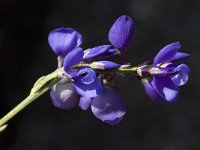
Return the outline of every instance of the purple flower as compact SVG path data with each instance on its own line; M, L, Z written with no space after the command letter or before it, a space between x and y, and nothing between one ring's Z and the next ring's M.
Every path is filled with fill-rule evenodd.
M51 31L49 35L48 40L49 44L52 49L58 56L62 56L62 57L66 56L66 54L75 48L80 46L82 43L82 36L77 31L72 28L58 28L58 29Z
M73 82L71 82L72 86L76 89L77 93L81 95L81 96L94 97L98 96L101 93L102 89L102 84L100 80L96 77L96 73L91 68L73 69L70 68L79 63L83 60L83 53L84 55L82 48L75 48L74 50L68 53L64 60L64 70L73 80Z
M70 109L74 107L78 104L80 95L82 97L92 98L96 97L96 96L100 95L103 90L102 84L100 80L96 77L96 73L91 69L90 68L72 69L73 66L80 63L83 59L83 52L82 48L78 47L80 48L76 48L67 54L64 60L64 70L66 73L68 78L64 83L63 81L59 82L55 85L52 88L50 94L53 104L57 107L61 109ZM70 84L69 80L71 80ZM81 102L82 100L82 98L81 97Z
M95 117L96 117L102 121L111 125L115 125L119 123L123 118L126 112L124 101L114 88L105 88L101 95L98 96L94 98L82 97L80 99L79 106L84 110L86 110L91 107L91 109Z
M118 18L112 26L109 32L109 36L108 34L109 40L115 48L121 52L125 50L127 48L131 41L132 40L135 28L135 25L133 21L129 16L123 15Z
M179 86L181 86L187 83L189 74L190 71L188 66L184 64L176 65L172 63L174 61L181 60L189 56L189 54L177 52L180 48L181 46L178 41L177 43L173 43L168 45L159 51L159 52L156 56L153 62L153 67L149 69L150 74L154 76L153 77L152 79L147 78L142 79L142 82L145 88L146 92L152 100L159 102L174 102L179 92Z

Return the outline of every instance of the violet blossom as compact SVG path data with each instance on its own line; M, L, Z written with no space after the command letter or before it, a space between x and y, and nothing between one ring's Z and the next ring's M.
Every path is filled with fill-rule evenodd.
M154 100L158 102L171 102L175 101L177 96L179 92L179 86L181 86L187 83L189 77L189 73L190 71L188 66L184 64L177 65L172 62L180 60L187 58L189 54L178 52L181 46L179 42L178 42L167 45L162 49L161 49L154 59L153 63L153 67L152 67L147 71L154 77L150 78L144 78L143 77L142 82L144 85L146 92L152 100ZM141 69L145 71L146 68Z

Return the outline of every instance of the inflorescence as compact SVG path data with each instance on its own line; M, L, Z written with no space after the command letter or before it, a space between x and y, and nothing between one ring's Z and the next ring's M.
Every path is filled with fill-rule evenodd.
M135 30L135 25L132 19L128 16L123 15L119 17L112 26L109 32L108 37L111 44L109 45L102 45L84 50L80 46L82 42L82 35L72 28L60 28L52 31L49 35L48 41L52 49L58 56L58 67L64 67L64 71L60 76L62 79L52 87L50 93L53 104L60 109L70 109L78 105L81 109L86 110L90 108L95 116L102 121L112 125L119 123L125 115L126 111L123 99L119 94L114 84L115 76L120 73L130 73L137 77L144 86L146 92L153 101L164 103L162 102L174 102L179 91L179 86L183 85L188 81L189 67L184 64L177 65L173 62L187 58L189 54L178 52L180 48L180 43L178 42L170 44L160 50L152 62L144 63L141 65L133 67L129 64L124 63L124 52L129 45L133 38ZM121 63L116 63L111 61L111 57L121 57Z
M78 106L83 110L91 109L95 117L106 123L113 125L118 124L123 118L126 112L125 103L114 83L116 76L128 73L137 78L144 86L145 91L152 101L160 103L174 102L176 99L179 92L179 87L187 83L190 70L188 66L184 64L178 64L179 61L189 57L189 54L178 52L181 46L179 42L173 43L166 46L160 50L152 61L147 61L141 64L142 65L133 66L129 63L125 63L124 58L124 52L130 44L133 38L135 30L135 25L133 21L129 16L123 15L116 20L109 31L108 38L110 44L98 46L84 50L80 47L83 41L82 36L79 32L72 28L59 28L50 32L48 39L49 44L51 48L57 55L58 67L56 71L46 76L41 77L35 84L31 91L30 95L10 112L0 120L0 130L3 130L7 121L37 98L50 89L50 97L55 107L68 110ZM114 57L118 57L121 62L117 63L112 61Z

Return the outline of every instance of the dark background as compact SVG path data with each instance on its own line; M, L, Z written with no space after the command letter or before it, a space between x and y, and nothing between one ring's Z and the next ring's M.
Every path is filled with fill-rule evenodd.
M126 101L127 113L122 122L116 126L110 126L103 123L94 117L91 111L83 111L78 108L67 111L58 110L52 105L48 92L10 121L8 127L4 132L0 134L0 150L78 150L102 149L107 150L200 150L200 114L199 87L200 81L199 76L200 70L199 66L200 50L200 0L176 0L172 1L168 0L89 0L59 0L55 1L41 0L0 0L0 107L0 117L5 114L27 96L33 84L38 77L49 73L56 69L56 56L51 50L48 44L47 39L49 32L54 29L60 27L72 27L82 33L84 40L82 47L86 48L108 43L107 35L110 27L117 18L121 15L126 14L130 16L135 20L137 27L134 40L126 52L127 61L135 65L139 64L154 56L162 47L170 43L178 41L182 43L182 51L191 54L191 57L185 61L191 68L191 74L189 83L181 88L177 103L161 105L154 103L149 99L145 93L142 85L134 78L130 76L120 79L117 84L121 91L123 96Z

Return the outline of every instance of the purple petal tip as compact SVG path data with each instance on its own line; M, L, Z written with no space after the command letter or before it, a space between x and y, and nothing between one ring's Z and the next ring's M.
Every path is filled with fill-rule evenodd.
M50 46L55 53L60 56L64 56L63 57L69 52L75 48L81 45L82 41L82 36L77 31L72 28L59 28L50 32L49 36L48 37L48 41Z

